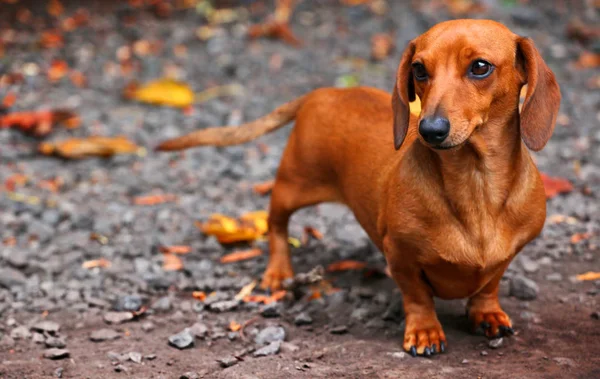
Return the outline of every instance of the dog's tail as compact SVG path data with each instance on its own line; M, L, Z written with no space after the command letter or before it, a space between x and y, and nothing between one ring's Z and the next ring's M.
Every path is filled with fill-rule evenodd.
M289 122L295 119L298 110L305 100L306 94L277 108L272 112L256 120L239 126L213 127L193 132L189 134L162 142L156 148L157 151L174 151L186 149L197 146L226 146L240 144L248 142L260 136L275 130L285 125Z

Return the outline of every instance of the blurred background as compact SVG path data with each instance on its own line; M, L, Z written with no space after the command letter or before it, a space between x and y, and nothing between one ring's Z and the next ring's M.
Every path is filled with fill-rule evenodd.
M263 214L252 216L253 237L240 244L223 244L204 233L203 224L217 213L233 217L268 208L268 195L291 125L243 146L196 149L174 154L152 152L159 141L209 126L238 125L266 114L278 105L320 87L374 86L390 92L400 55L406 43L440 21L458 18L483 18L501 21L516 33L532 38L560 83L563 100L553 139L535 158L545 177L548 199L548 223L540 239L529 245L506 273L503 298L521 329L538 353L493 368L500 376L507 366L525 375L560 373L566 366L586 376L599 364L591 355L597 333L590 314L597 308L598 280L576 279L576 274L599 271L600 189L600 2L596 0L459 0L404 1L382 0L124 0L118 1L0 0L0 356L5 364L0 376L13 377L62 369L77 376L104 377L114 372L106 353L111 349L123 354L136 350L159 355L153 367L122 363L124 370L144 378L154 366L173 374L203 366L210 377L224 375L215 360L244 345L229 326L232 320L241 324L257 311L250 304L235 311L223 306L264 271L267 247L260 237ZM317 266L348 261L332 271L308 308L318 331L345 324L352 333L342 338L347 353L313 364L313 377L363 373L363 365L393 376L399 363L385 353L398 352L402 322L394 285L381 273L386 263L345 208L327 204L299 212L290 224L296 271L305 273ZM438 360L456 375L484 373L486 368L465 367L461 359L481 360L481 341L465 333L460 306L446 310L456 355ZM196 355L180 355L167 345L168 336L202 318L209 336L194 349ZM288 330L304 354L332 342L291 322L304 308L286 304ZM81 366L42 359L50 337L64 338L73 359L92 363ZM275 361L262 364L249 360L228 371L234 376L252 369L260 377L278 377ZM110 325L120 338L108 344L90 345L89 333ZM137 321L116 327L105 319L107 312L127 313ZM34 327L37 322L48 319L63 325L60 333ZM288 351L280 358L296 374L297 357ZM506 353L522 357L523 342L510 345ZM224 255L249 250L255 252L223 261ZM524 293L514 293L510 283L525 283ZM331 298L329 289L336 288L342 295ZM562 316L567 310L574 313L570 320ZM536 365L545 356L549 363ZM227 313L215 313L221 305Z

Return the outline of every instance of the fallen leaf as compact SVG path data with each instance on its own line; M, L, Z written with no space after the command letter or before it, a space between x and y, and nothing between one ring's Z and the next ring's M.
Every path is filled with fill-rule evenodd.
M232 263L251 259L262 255L262 251L257 248L246 250L237 251L223 256L222 256L220 260L221 263Z
M580 69L585 69L596 68L600 66L600 54L595 52L587 51L583 51L580 55L578 59L575 63L575 66Z
M13 112L0 117L0 128L16 128L39 137L44 136L50 133L55 125L61 123L68 127L79 126L79 118L73 112L66 110L42 110L44 111L17 112Z
M195 103L202 103L213 99L218 97L229 96L237 96L242 95L244 91L243 86L236 84L229 84L231 85L216 86L195 94Z
M173 254L163 254L163 258L164 258L162 267L164 271L177 271L182 269L183 267L183 263L182 261L177 255Z
M75 138L53 143L41 143L38 150L45 155L56 155L64 158L77 159L96 156L103 157L109 157L118 154L142 154L144 150L124 137L91 137L84 139L79 139Z
M365 268L368 265L364 262L352 260L344 260L336 262L330 264L327 268L327 272L333 272L351 270L357 270Z
M318 240L322 240L324 236L323 235L320 231L315 228L311 226L305 226L304 228L304 232L302 240L302 244L304 245L308 244L308 242L311 237L316 239Z
M276 302L284 298L287 292L286 290L279 290L275 292L270 296L270 301L275 302Z
M66 61L62 60L53 60L48 70L47 75L50 82L55 82L63 78L67 74L69 67Z
M55 30L48 31L42 32L40 37L39 44L42 48L61 48L64 44L64 37L60 32Z
M373 36L371 40L371 56L374 60L379 61L383 60L388 57L394 48L394 41L392 36L388 34L384 33L380 33Z
M252 295L248 295L243 298L243 302L250 302L268 304L279 301L285 297L287 291L283 290L279 290L274 293L270 296L260 294Z
M90 236L90 240L99 242L102 245L106 245L109 241L108 237L105 236L101 234L92 232Z
M263 37L279 39L294 47L298 47L302 45L302 41L294 35L289 25L289 19L293 10L294 4L294 0L278 0L274 14L264 23L251 26L248 30L248 36L252 39Z
M544 187L547 200L553 198L559 194L568 193L573 190L573 186L570 181L566 179L558 177L551 177L543 173L540 173Z
M195 97L194 93L186 83L171 79L166 78L150 82L138 88L137 85L133 84L125 90L125 97L149 104L162 105L184 108L193 104Z
M194 291L192 294L193 298L203 302L206 298L207 297L205 292L203 291Z
M570 240L571 244L576 244L582 241L589 239L592 235L591 233L587 232L585 233L577 233L571 236Z
M13 92L9 92L3 99L0 107L5 111L13 106L16 101L16 94Z
M64 12L64 7L60 1L58 0L49 0L49 2L47 8L47 12L51 15L55 17L57 17L61 16Z
M551 224L555 224L566 223L570 225L574 225L578 223L578 222L577 218L569 216L558 214L556 214L549 217L548 220Z
M591 271L586 273L577 275L576 278L577 280L582 281L586 281L599 280L600 278L600 272L591 272Z
M90 16L88 11L84 8L80 8L72 16L67 18L63 20L62 25L62 29L68 32L72 31L77 28L88 24Z
M269 180L264 182L255 184L253 187L253 191L258 194L262 196L266 195L271 192L272 189L274 185L274 180Z
M242 326L238 323L236 321L232 320L229 324L229 328L232 332L236 332L240 330Z
M26 184L27 180L28 182L28 178L26 175L17 173L10 176L6 179L4 185L6 190L10 192L14 192L15 191L17 187L21 187Z
M85 75L79 71L73 71L69 74L69 78L73 84L79 88L83 88L87 86L87 79Z
M257 280L256 282L255 280L250 283L244 286L234 298L235 300L240 301L244 299L246 297L250 295L256 286L257 284Z
M191 248L190 246L180 245L175 245L171 246L161 246L159 249L161 253L170 254L176 254L183 255L187 254L191 252Z
M268 231L268 224L267 220L268 216L267 212L262 211L252 212L242 215L239 220L220 214L214 214L204 223L195 222L196 226L205 234L215 236L219 242L225 244L229 243L253 241L263 236Z
M155 205L170 202L177 200L177 196L170 194L154 194L156 195L151 195L139 196L134 198L134 205Z
M94 260L90 260L86 261L82 264L82 268L88 269L97 268L97 267L102 268L107 268L111 267L112 263L104 258L99 258L101 259Z

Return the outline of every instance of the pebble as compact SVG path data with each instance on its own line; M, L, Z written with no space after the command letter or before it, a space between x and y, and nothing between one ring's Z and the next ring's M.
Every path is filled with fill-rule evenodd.
M90 335L90 340L94 342L100 342L114 340L120 338L120 334L117 332L111 329L104 328L99 330L93 331Z
M63 376L64 368L60 367L54 371L54 376L58 378L63 378Z
M18 326L12 330L10 334L11 338L15 339L16 340L22 339L26 339L30 338L31 334L29 330L30 329L25 326Z
M536 282L521 275L517 274L511 278L510 287L510 294L518 299L523 300L532 300L536 299L539 291L539 288Z
M69 351L66 349L51 348L46 350L43 352L44 358L56 360L54 359L61 359L69 357L70 355Z
M238 359L233 356L227 356L222 358L217 360L217 361L220 365L223 368L227 368L237 364L239 362Z
M489 339L488 346L493 349L497 349L501 347L503 344L503 339L501 336L500 338L497 338L490 340Z
M233 310L237 308L239 304L240 303L236 300L229 300L225 301L221 301L210 304L209 309L216 312L225 312Z
M151 361L155 359L156 359L157 356L154 354L148 354L150 355L145 355L143 358L146 360Z
M200 377L198 373L196 372L187 372L181 375L180 375L179 379L199 379Z
M275 318L280 316L281 305L279 303L275 302L274 303L266 304L266 305L262 307L261 311L260 311L262 316L266 318Z
M282 342L280 346L281 351L287 353L295 353L295 352L299 351L300 347L294 344L287 342Z
M190 333L197 338L203 339L207 336L208 330L207 326L205 324L197 322L189 328Z
M141 308L143 304L143 298L139 295L128 295L124 296L118 297L113 306L113 310L118 312L122 312L126 311L131 312L136 312Z
M461 363L464 364L468 364L469 362L469 360L465 359L463 359Z
M46 339L45 338L43 334L39 333L32 333L32 341L35 343L40 344L44 343ZM57 347L59 346L48 346L51 347ZM65 346L61 346L59 347L64 347Z
M520 254L519 259L521 266L526 273L534 273L538 271L540 266L539 263L533 260L527 256L525 255L521 255Z
M146 332L150 332L150 331L154 330L155 326L152 322L148 321L145 321L141 326L142 330Z
M370 309L366 308L358 308L354 310L353 310L351 314L351 318L360 321L365 321L368 317L370 313Z
M480 355L483 356L487 356L488 354L488 352L484 350L480 352Z
M114 369L115 372L127 372L127 368L121 364L119 364L115 366Z
M32 326L32 330L44 333L54 334L58 332L60 330L60 326L58 323L51 321L41 321Z
M341 326L332 327L334 328L330 329L330 333L333 334L339 335L344 334L348 332L348 327L345 325L339 325Z
M128 356L129 360L135 363L139 363L138 364L142 362L142 354L138 352L129 352Z
M107 312L104 316L104 321L109 324L120 324L133 319L134 317L132 313L130 312Z
M170 336L168 340L170 345L179 349L184 349L189 348L194 346L194 336L191 334L189 329L186 329L175 335Z
M404 352L388 352L386 354L394 358L401 359L403 359L407 357L407 354Z
M307 312L300 312L294 319L294 323L299 326L304 325L309 325L313 323L313 320Z
M559 282L563 280L563 277L561 273L556 272L554 273L553 273L546 275L546 280L553 282Z
M278 354L280 350L281 345L281 341L273 341L268 344L268 345L256 350L253 354L254 357L259 357L273 355Z
M0 268L0 287L4 287L8 289L17 286L21 286L25 284L27 279L23 273L12 268Z
M166 296L160 298L152 304L151 308L156 311L159 312L166 312L170 310L172 308L171 301L170 297Z
M284 341L286 336L285 328L278 326L269 326L260 331L255 338L255 343L260 346L268 344L272 342L279 341Z
M66 343L64 339L60 337L56 337L50 336L49 337L45 339L45 343L46 347L51 348L62 348L66 347Z

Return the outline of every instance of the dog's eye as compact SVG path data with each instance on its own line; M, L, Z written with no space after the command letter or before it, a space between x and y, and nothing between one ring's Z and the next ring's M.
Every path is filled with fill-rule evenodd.
M427 70L426 70L424 65L420 63L413 63L412 66L413 74L416 80L421 81L425 81L428 77Z
M494 66L488 62L481 60L477 60L472 63L469 72L469 76L479 79L489 76L493 70Z

